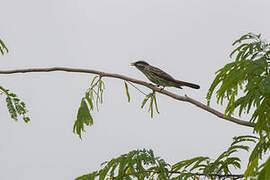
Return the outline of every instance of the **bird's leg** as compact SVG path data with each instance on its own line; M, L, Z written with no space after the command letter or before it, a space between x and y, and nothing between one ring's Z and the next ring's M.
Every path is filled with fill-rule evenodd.
M149 85L155 87L156 85L149 83L148 82Z
M164 90L165 86L162 86L162 87L158 84L156 86L161 89L160 90ZM160 88L161 87L161 88Z
M149 85L154 86L154 87L160 88L160 90L164 90L165 86L162 86L162 87L159 84L155 84L155 85L150 83L150 82ZM161 87L161 88L160 87Z

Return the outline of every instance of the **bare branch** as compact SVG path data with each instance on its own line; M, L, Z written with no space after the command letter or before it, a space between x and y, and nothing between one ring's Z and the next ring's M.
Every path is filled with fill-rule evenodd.
M217 116L218 117L231 122L241 125L249 127L253 127L256 125L255 124L232 117L225 116L224 114L204 104L185 95L186 96L180 96L178 95L163 89L161 89L151 84L144 81L139 80L122 75L119 74L109 73L104 72L95 70L87 69L72 68L62 67L53 67L51 68L32 68L26 69L6 70L0 70L0 74L8 74L23 73L38 72L42 72L63 71L68 72L87 73L96 74L101 76L102 77L108 77L120 79L144 86L157 92L168 96L174 99L190 103L206 111Z

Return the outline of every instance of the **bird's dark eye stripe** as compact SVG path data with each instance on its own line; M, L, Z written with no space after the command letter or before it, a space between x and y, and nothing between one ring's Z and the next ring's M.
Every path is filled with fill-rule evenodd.
M149 65L149 64L143 61L138 61L134 64L139 65L143 65L141 66Z
M140 64L135 65L139 68L144 68L145 66L141 64Z

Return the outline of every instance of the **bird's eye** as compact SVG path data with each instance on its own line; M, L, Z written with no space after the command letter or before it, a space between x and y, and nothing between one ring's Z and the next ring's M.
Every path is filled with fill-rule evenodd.
M141 64L136 65L139 66L137 67L143 69L145 66Z

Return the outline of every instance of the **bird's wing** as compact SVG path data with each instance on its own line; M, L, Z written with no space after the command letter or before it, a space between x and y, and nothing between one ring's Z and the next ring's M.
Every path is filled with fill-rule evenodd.
M199 85L183 81L180 81L175 79L170 75L160 69L156 67L152 67L154 66L150 67L153 68L152 73L153 73L157 76L168 81L173 82L179 84L180 88L182 86L187 86L192 88L199 89L200 87Z
M166 80L173 82L175 82L175 80L172 76L167 73L156 67L152 67L154 66L150 67L154 69L151 71L151 72L157 76Z

